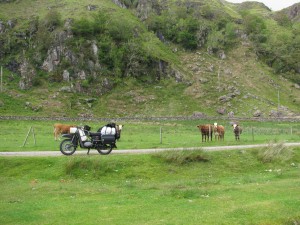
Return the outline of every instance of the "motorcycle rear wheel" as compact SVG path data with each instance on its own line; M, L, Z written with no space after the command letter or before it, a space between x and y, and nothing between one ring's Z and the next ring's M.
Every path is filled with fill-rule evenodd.
M108 144L105 145L101 148L97 148L97 151L102 155L107 155L112 151L113 147L112 143L111 145L106 145Z
M71 139L66 139L62 141L60 145L60 151L65 155L71 155L76 151L76 147L78 146L74 146Z

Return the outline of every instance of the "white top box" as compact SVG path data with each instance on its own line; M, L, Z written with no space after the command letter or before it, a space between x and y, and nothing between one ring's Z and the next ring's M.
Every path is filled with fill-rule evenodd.
M72 134L76 132L77 130L77 128L75 127L71 127L70 130L71 135Z

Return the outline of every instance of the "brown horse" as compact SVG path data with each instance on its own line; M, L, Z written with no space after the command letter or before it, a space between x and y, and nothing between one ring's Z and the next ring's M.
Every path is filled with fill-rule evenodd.
M205 142L207 141L205 140L209 141L209 136L211 141L212 141L213 127L214 126L210 124L206 124L204 125L199 125L197 126L202 135L202 142L206 141Z

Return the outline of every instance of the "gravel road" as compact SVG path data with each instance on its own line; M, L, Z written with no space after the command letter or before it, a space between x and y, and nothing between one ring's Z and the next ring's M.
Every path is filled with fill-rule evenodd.
M258 144L254 145L246 145L224 146L202 147L180 148L169 148L147 149L142 149L122 150L120 149L114 150L109 154L146 154L158 152L171 150L175 151L182 150L201 150L209 152L213 151L232 150L239 150L237 149L243 150L248 149L259 148L269 146L269 144ZM0 152L0 157L3 156L18 156L33 157L64 156L59 150L53 151L55 150L51 151L37 151L15 152ZM73 155L73 156L80 155L86 155L88 151L84 149L76 151ZM300 146L300 143L284 143L285 146L290 147L296 146ZM95 150L91 150L89 155L99 155L99 153Z

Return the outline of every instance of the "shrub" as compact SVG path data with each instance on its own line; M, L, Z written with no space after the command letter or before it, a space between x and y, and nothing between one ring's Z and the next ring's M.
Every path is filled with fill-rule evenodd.
M73 34L77 36L81 36L88 37L93 35L94 34L94 30L92 24L92 22L87 19L83 18L81 18L81 19L74 22L72 26L72 30Z
M53 31L54 29L62 24L62 21L60 13L56 12L58 11L52 10L45 16L45 17L43 21L42 21L44 28L45 26L48 31Z
M265 29L266 31L266 25L263 19L256 15L250 14L248 13L244 15L243 18L246 31L249 34L260 34L264 32Z
M179 165L183 165L195 162L208 162L209 160L204 156L203 155L203 151L186 151L182 150L184 151L166 151L159 153L155 154L155 157L159 158L168 163L173 163Z
M269 163L275 161L281 161L283 162L288 160L292 158L293 154L293 151L289 148L285 147L283 142L279 143L276 143L270 142L267 147L263 148L260 151L259 149L258 156L259 160L263 162L264 163Z
M283 12L278 12L275 16L274 18L280 26L289 27L293 26L292 25L292 23L288 16L288 15Z
M93 16L93 19L90 20L85 18L82 18L73 22L72 27L71 29L75 36L89 37L93 37L93 36L105 33L105 32L107 29L107 22L108 18L109 18L107 14L103 12L101 12Z

